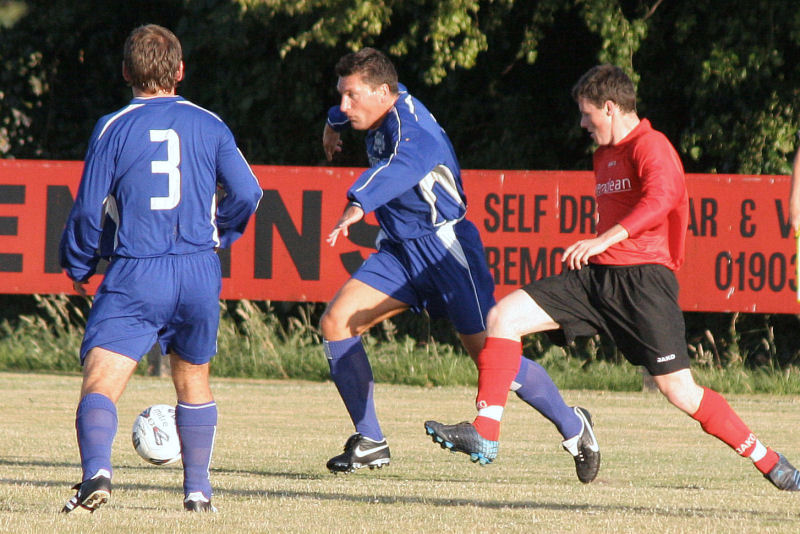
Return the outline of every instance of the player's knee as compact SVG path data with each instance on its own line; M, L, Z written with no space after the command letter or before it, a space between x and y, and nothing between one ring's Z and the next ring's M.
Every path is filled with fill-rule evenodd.
M693 382L689 382L682 380L655 380L661 392L671 404L689 414L695 413L699 407L700 402L702 398L702 389Z
M489 312L486 319L487 329L487 335L493 337L501 337L508 338L521 337L522 333L518 332L517 324L513 312L510 308L501 306L495 306Z
M502 313L497 306L492 307L487 315L486 321L487 327L487 333L491 336L495 332L502 323Z
M330 340L337 340L350 337L349 318L348 314L344 313L336 309L328 308L323 314L320 320L320 328L323 338Z
M328 339L334 330L335 326L335 321L327 309L323 314L320 319L319 326L322 334L324 338Z

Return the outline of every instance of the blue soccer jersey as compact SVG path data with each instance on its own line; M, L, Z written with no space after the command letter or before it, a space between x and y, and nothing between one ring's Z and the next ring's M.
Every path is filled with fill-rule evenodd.
M352 277L406 304L416 312L426 309L432 317L448 316L459 333L470 335L485 330L485 317L494 302L494 285L486 265L483 248L477 228L465 218L466 204L458 162L448 137L429 111L401 85L399 97L380 126L368 132L366 138L367 152L371 167L359 176L348 192L348 197L359 204L366 212L374 211L381 228L377 244L379 250L368 258ZM328 125L336 131L349 127L349 120L337 105L328 112Z
M178 96L151 98L134 98L127 107L99 119L90 140L80 186L60 244L60 263L72 280L84 281L94 274L99 257L150 258L167 255L188 254L230 246L243 232L262 195L262 191L249 166L236 145L232 133L218 116Z
M379 127L367 133L366 142L370 168L359 176L348 192L348 198L358 203L366 213L373 211L386 237L394 241L416 238L431 234L446 223L461 220L466 212L466 199L463 189L459 164L448 136L425 106L401 85L399 97ZM349 126L349 122L337 105L328 111L328 124L337 132Z

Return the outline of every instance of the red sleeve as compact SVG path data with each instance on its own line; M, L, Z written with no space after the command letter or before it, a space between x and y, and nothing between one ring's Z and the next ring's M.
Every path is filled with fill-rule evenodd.
M642 138L633 149L633 162L637 174L641 181L641 197L630 212L617 222L628 231L629 236L633 237L640 233L663 223L669 213L682 201L685 190L685 180L683 168L678 155L665 136L657 133Z

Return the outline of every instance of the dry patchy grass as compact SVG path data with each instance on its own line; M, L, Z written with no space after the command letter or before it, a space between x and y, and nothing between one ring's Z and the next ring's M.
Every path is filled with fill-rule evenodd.
M474 390L464 387L431 388L377 385L378 411L392 449L392 464L385 469L335 476L326 472L324 462L339 451L352 429L331 383L216 379L213 385L221 413L212 471L218 515L194 515L181 512L181 467L156 467L143 463L131 448L129 433L135 414L149 404L175 401L168 379L134 377L119 405L120 430L114 445L114 491L110 502L90 517L57 514L81 475L73 423L80 378L72 375L0 374L0 399L6 423L0 434L0 530L12 532L424 532L546 532L550 533L737 532L793 532L800 529L800 495L777 492L753 467L654 394L566 391L566 400L591 409L603 451L603 466L597 481L585 486L576 480L571 459L560 447L560 437L550 424L513 397L506 412L500 455L495 464L483 468L470 463L466 456L440 450L424 434L422 422L429 417L451 422L473 417ZM800 464L800 397L753 395L728 399L762 440Z

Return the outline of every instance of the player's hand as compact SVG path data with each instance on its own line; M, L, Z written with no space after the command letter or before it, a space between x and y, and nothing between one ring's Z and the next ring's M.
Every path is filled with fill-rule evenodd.
M606 251L609 247L626 239L629 237L628 231L621 224L616 224L601 234L593 238L578 241L569 246L564 252L562 260L570 270L578 270L589 263L590 258Z
M608 246L603 241L598 238L591 238L593 239L582 240L575 242L566 249L563 255L562 260L570 270L578 270L588 264L590 258L605 251Z
M346 237L349 235L349 226L361 220L364 216L364 212L362 208L354 204L348 204L342 216L325 241L331 246L334 246L340 233Z
M333 130L326 122L323 133L323 148L328 161L332 161L334 154L342 151L342 142L340 138L340 133Z
M73 288L76 292L79 295L83 297L87 297L87 295L86 286L88 282L85 282L73 281Z
M800 205L796 205L790 201L789 216L790 227L792 228L793 232L793 236L796 237L800 235Z

